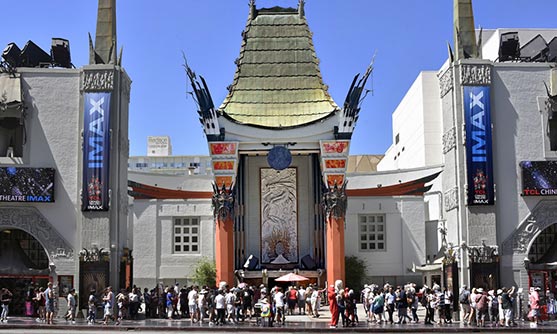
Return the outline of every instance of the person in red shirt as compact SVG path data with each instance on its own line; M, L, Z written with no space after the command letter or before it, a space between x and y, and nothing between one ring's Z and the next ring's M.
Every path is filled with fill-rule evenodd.
M290 286L287 294L288 302L288 313L289 315L293 315L296 306L298 301L298 292L296 288L297 287Z
M329 304L329 308L331 315L330 329L331 328L337 328L338 326L338 322L340 313L339 312L339 308L337 302L337 287L336 289L334 285L332 285L331 284L327 290L327 297ZM335 283L335 285L337 285L339 292L341 288L342 290L342 281L338 279Z

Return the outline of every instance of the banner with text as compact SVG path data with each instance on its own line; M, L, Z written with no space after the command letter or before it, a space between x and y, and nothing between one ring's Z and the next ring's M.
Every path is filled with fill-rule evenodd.
M102 92L104 93L84 93L84 119L83 142L83 177L82 200L82 211L107 211L109 208L109 192L110 124L110 103L111 93Z
M493 162L492 139L490 109L490 86L464 86L464 118L466 134L466 150L467 172L467 205L493 205L495 200L494 187Z
M519 163L522 170L522 196L557 196L557 161L523 161Z
M15 167L0 167L0 202L47 202L51 203L55 201L54 196L54 190L55 170L52 168L37 168Z

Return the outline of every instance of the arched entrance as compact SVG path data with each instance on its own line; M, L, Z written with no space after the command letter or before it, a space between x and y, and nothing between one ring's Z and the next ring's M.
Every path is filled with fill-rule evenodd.
M14 228L0 229L0 287L8 288L14 296L10 305L10 313L14 315L32 315L33 311L31 298L34 297L34 289L40 287L46 287L49 277L49 259L47 254L41 243L28 233L22 230Z
M557 294L557 222L543 229L535 238L531 244L527 255L526 268L528 271L529 287L533 287L540 288L540 295L542 308L541 312L543 317L547 314L548 302L553 299L548 298Z
M1 206L0 211L0 267L5 267L6 271L0 271L0 287L6 287L11 288L14 295L13 301L10 307L10 314L23 316L26 298L26 294L21 292L29 288L31 284L45 287L49 279L54 277L57 286L59 277L58 272L62 273L72 281L75 273L74 251L70 245L36 208L23 206Z

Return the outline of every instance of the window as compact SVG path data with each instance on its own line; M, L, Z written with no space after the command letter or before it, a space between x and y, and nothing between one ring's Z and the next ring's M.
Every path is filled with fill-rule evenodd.
M396 134L395 139L395 144L398 144L400 139L399 134Z
M199 253L199 218L183 217L185 218L174 218L174 233L173 244L175 254Z
M386 233L385 216L381 214L373 214L369 215L359 215L359 235L360 245L359 249L362 251L386 251Z

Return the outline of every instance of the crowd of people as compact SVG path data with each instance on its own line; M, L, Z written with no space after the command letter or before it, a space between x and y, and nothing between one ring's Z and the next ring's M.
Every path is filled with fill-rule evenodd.
M182 287L177 283L173 286L165 286L159 285L150 290L145 288L142 293L139 287L120 291L117 295L108 286L101 299L97 298L96 290L91 291L88 300L89 309L87 319L90 324L95 324L97 317L97 310L100 304L104 309L103 324L114 323L118 325L124 319L137 319L140 311L144 313L146 318L173 319L189 319L193 323L215 325L219 326L252 320L252 318L261 316L261 304L268 305L270 310L268 317L270 326L284 323L287 315L304 314L315 318L319 317L319 311L324 290L320 290L311 285L306 288L302 287L291 286L283 291L283 287L274 287L268 291L267 287L262 284L259 288L245 284L231 287L224 283L217 288L211 288L207 286L198 286Z
M359 296L351 289L343 286L341 280L325 289L320 289L315 285L274 287L269 289L264 285L257 287L242 283L231 288L224 282L215 288L194 286L182 287L177 283L173 286L158 285L150 290L146 288L142 291L137 287L122 290L116 293L109 287L100 292L91 290L86 300L88 305L87 320L90 325L100 321L104 324L120 324L123 319L137 320L142 312L146 318L177 319L189 319L192 323L215 325L219 326L266 318L269 326L284 324L287 316L298 314L318 319L322 302L327 302L331 315L330 327L335 328L340 324L344 327L359 325L357 302L361 302L369 325L418 323L444 325L453 324L453 312L461 312L460 323L466 326L513 327L521 316L516 314L521 309L534 328L542 322L542 303L544 308L544 314L554 319L557 312L557 303L552 293L547 290L544 297L540 297L540 288L530 287L527 300L521 300L522 293L513 287L488 290L463 286L457 296L453 296L452 291L435 284L430 288L426 286L419 288L413 282L402 286L365 284ZM29 298L33 303L38 322L52 324L55 317L55 291L50 281L45 288L38 287L29 292ZM74 288L66 293L67 311L62 317L68 322L75 323L79 301ZM0 301L2 305L1 322L7 322L10 304L14 296L8 289L0 289ZM425 309L425 316L420 320L418 314L419 307ZM103 319L98 319L97 312L103 308Z
M416 311L422 306L425 310L423 323L427 325L438 325L453 324L453 312L461 312L461 323L467 326L474 326L511 327L517 325L515 312L518 308L517 302L519 295L514 287L509 288L503 287L499 289L486 291L482 288L474 288L470 290L465 285L461 288L458 296L454 297L451 291L436 284L430 288L426 286L418 289L414 283L395 287L387 283L382 287L373 284L365 286L361 293L361 300L365 310L368 322L373 324L390 323L404 324L421 322ZM541 323L541 299L539 294L540 288L531 287L528 298L521 307L529 311L526 317L534 326ZM545 300L547 317L554 317L557 313L557 304L552 293L547 291ZM396 322L394 318L395 311L397 316ZM455 311L454 305L459 305Z

